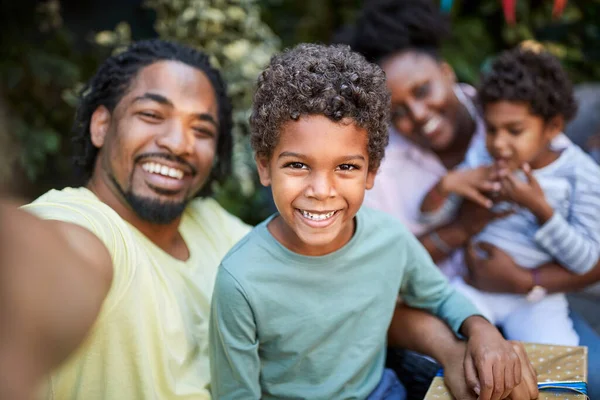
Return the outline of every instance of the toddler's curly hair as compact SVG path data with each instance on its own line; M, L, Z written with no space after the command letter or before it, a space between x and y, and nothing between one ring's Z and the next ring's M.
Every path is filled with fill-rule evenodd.
M287 123L298 119L303 116L322 115L333 121L343 123L351 122L368 131L368 143L369 165L370 170L378 168L383 157L385 148L388 143L388 127L390 100L383 71L376 65L367 61L364 57L350 50L348 45L331 45L301 44L272 58L270 64L259 76L250 120L251 144L254 151L258 154L270 157L278 142L282 127Z
M529 104L532 113L541 117L547 121L561 114L566 122L572 119L576 114L577 106L571 81L557 58L547 52L518 47L504 52L492 63L490 72L483 77L478 94L482 105L500 101L523 102Z

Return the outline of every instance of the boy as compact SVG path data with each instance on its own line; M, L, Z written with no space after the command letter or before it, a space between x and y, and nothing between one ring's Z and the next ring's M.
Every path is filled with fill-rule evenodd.
M508 339L554 344L577 345L579 340L568 314L568 303L563 293L549 295L537 282L535 268L555 260L572 272L584 274L594 267L600 255L600 168L578 147L574 145L561 133L565 123L575 115L576 107L571 84L559 61L548 53L516 48L502 54L493 64L490 72L483 80L479 94L484 111L487 128L486 140L470 150L463 165L440 180L428 194L422 204L423 218L447 218L455 212L462 198L467 198L489 208L493 206L499 210L513 209L514 213L490 223L476 238L475 242L488 242L506 251L519 266L532 269L530 291L527 296L521 295L483 293L468 285L460 278L454 282L480 309L489 320L502 326ZM482 192L490 193L495 205Z
M476 361L486 358L484 348L499 356L493 368L497 371L508 371L505 388L509 391L518 381L513 356L493 326L479 316L469 302L451 288L414 237L402 226L384 214L366 209L360 209L366 189L371 188L388 139L387 122L390 105L384 75L380 68L343 46L301 45L272 59L270 66L259 77L251 119L252 143L262 184L271 186L278 213L261 223L225 256L219 271L213 297L210 328L212 393L215 399L363 399L404 398L404 391L393 372L384 370L386 335L399 294L408 305L423 308L443 318L454 330L468 336ZM482 399L492 397L489 380L482 388ZM475 361L481 378L487 373L482 365ZM492 398L500 398L502 389Z

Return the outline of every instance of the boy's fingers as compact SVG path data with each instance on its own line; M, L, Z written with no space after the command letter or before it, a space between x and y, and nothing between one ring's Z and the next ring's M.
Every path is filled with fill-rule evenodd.
M464 361L465 378L468 388L469 388L478 395L479 395L481 391L479 382L474 364L472 358L469 356L467 356Z

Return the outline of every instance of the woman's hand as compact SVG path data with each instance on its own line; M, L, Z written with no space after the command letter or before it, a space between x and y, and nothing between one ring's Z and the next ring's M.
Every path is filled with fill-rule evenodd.
M483 166L473 169L459 169L448 172L446 176L440 180L438 188L442 195L453 193L478 204L482 207L487 208L491 208L493 204L492 200L484 195L490 192L498 192L501 188L501 183L494 179L496 175L493 166Z
M455 224L458 224L465 234L470 238L478 233L493 220L503 218L513 213L511 210L497 213L481 206L471 201L464 201L459 209Z
M466 283L480 290L489 292L525 294L533 287L533 278L531 272L518 266L509 255L494 245L484 242L476 244L470 243L465 250L465 263L468 269L468 275L465 279Z

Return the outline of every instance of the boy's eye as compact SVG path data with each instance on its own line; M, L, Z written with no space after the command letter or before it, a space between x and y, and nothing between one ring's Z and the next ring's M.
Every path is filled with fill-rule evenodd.
M304 163L298 162L291 162L289 163L288 163L284 166L285 168L298 169L306 169L307 167Z
M338 168L343 171L349 171L356 170L360 169L360 167L356 165L352 164L341 164Z
M516 136L520 134L523 131L520 129L516 129L512 128L514 129L509 129L509 133L512 135Z

